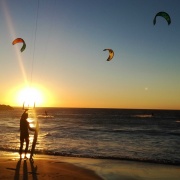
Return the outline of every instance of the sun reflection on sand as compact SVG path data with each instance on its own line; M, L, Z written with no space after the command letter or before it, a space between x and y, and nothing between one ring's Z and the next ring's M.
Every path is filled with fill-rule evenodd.
M27 153L26 155L26 159L27 157L29 160L30 156L30 153ZM23 158L25 158L25 154L23 153L21 156L21 158L25 159Z

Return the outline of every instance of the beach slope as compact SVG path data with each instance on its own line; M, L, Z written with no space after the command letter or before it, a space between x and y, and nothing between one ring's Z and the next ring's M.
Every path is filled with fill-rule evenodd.
M41 155L36 155L33 161L28 159L21 159L20 161L18 153L4 152L0 151L0 179L6 180L13 179L23 179L34 180L38 179L43 180L60 180L102 180L100 179L109 180L157 180L180 180L180 166L150 163L132 161L116 160L101 159L83 158L73 157Z
M22 159L14 158L13 159L5 157L1 157L0 160L0 179L6 180L15 179L19 180L20 179L24 179L33 180L37 179L44 180L52 180L50 179L56 180L60 180L58 179L65 180L84 180L84 179L88 180L92 180L92 179L96 180L100 180L102 179L91 170L88 170L74 165L70 163L64 162L58 161L60 162L50 160L50 159L45 158L41 159L34 159L34 161L28 159L26 160Z

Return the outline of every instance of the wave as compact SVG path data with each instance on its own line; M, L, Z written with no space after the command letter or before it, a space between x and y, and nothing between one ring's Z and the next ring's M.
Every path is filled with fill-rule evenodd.
M147 118L150 118L154 116L153 114L143 114L141 115L133 115L132 117Z
M134 128L130 129L117 129L119 128L115 129L117 128L113 129L104 129L90 128L85 130L88 130L86 131L101 132L109 133L124 134L132 134L136 135L136 134L138 135L139 134L155 136L170 136L168 135L176 136L180 136L180 132L171 132L162 130L158 130L154 129L156 130L146 129L138 129Z
M116 160L133 161L137 162L150 163L158 164L171 165L179 166L180 164L180 160L176 160L160 159L141 158L125 157L106 156L101 156L97 155L97 156L86 155L82 155L65 152L57 152L46 150L36 150L35 153L37 155L42 155L59 156L70 157L87 158L99 159ZM18 152L18 149L0 148L0 151L14 152Z
M46 133L43 135L41 136L47 137L48 136L52 136L51 133Z
M178 132L172 132L168 133L169 135L180 136L180 133Z
M54 116L50 115L37 115L38 118L54 118Z

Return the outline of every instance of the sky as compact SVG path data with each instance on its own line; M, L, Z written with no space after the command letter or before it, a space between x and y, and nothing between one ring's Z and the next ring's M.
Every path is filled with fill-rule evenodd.
M23 95L23 89L27 87L33 88L36 93L30 99L37 102L36 106L53 107L70 107L103 108L168 109L180 109L180 40L180 0L90 0L12 0L0 0L0 42L1 46L0 51L0 70L1 75L0 82L1 86L0 91L0 104L7 104L13 106L21 106L26 101L25 97L30 95ZM155 16L160 11L165 11L170 15L172 24L168 25L165 19L161 17L157 17L156 25L153 25L153 20ZM24 38L27 47L23 53L19 52L23 44L12 45L12 41L17 38ZM108 57L108 52L103 50L110 47L114 52L114 58L110 61L106 61Z

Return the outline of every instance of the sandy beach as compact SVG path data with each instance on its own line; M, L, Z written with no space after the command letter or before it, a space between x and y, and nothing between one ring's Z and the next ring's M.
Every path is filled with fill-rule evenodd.
M18 179L27 179L32 180L36 179L45 180L52 179L56 180L63 179L68 180L75 179L79 180L84 179L89 179L97 180L104 179L115 180L119 179L126 180L178 180L180 179L180 167L178 166L165 165L149 163L145 163L129 161L112 160L98 159L78 158L74 157L50 156L44 155L36 155L33 162L28 159L24 160L24 159L20 160L17 153L4 152L0 152L0 179Z
M100 180L101 178L97 175L91 170L90 170L76 166L71 163L61 161L59 158L54 159L54 160L47 156L45 157L38 157L33 159L35 160L25 159L21 159L21 160L18 158L16 153L7 155L7 152L6 155L0 157L0 179L4 179L2 180L9 179L7 180L14 179L26 179L30 180L31 179L35 180L36 179L44 180L55 179L53 180L65 179L69 180L74 179L78 179L82 180L85 179L89 180L91 179Z

